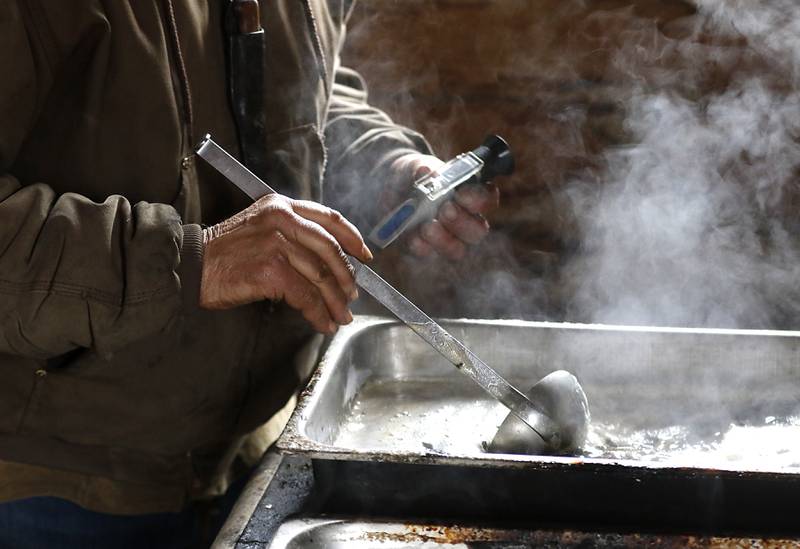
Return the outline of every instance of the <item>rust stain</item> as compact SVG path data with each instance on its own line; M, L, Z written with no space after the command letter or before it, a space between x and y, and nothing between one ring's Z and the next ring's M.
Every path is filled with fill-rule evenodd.
M364 538L371 541L420 542L434 542L442 544L456 544L472 542L503 541L513 541L518 539L524 532L509 530L503 530L454 526L437 526L410 524L405 524L406 532L399 533L395 532L368 532L364 534Z
M711 537L671 535L598 533L574 531L514 530L437 525L404 524L405 532L389 532L373 531L364 533L360 539L377 542L422 543L436 543L442 545L450 545L489 542L512 542L533 547L544 546L555 548L598 546L641 548L738 549L779 549L800 548L800 540L790 539Z

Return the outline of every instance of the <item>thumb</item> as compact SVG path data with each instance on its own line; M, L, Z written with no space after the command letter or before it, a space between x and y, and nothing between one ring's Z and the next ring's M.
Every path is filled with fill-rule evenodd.
M432 167L428 165L420 165L416 167L413 177L417 180L428 175L434 171Z

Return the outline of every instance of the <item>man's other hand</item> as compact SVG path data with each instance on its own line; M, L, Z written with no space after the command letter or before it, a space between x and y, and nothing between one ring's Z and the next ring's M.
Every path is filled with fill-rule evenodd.
M485 216L494 210L499 206L499 189L491 183L484 185L464 185L455 192L453 199L446 202L441 206L435 219L424 224L413 232L408 239L408 244L412 253L420 257L430 257L437 253L455 261L461 260L466 254L469 246L477 244L488 234L490 227ZM415 181L442 166L444 162L434 156L419 154L409 154L398 158L393 164L392 169L398 176L397 180ZM394 202L399 202L400 196L392 196Z
M229 219L204 230L205 247L200 296L200 306L207 309L226 309L261 300L283 300L296 309L320 332L333 333L339 325L347 324L353 319L348 304L358 296L352 268L345 256L346 252L364 261L372 260L372 256L357 229L338 212L314 202L294 200L278 194L270 194Z

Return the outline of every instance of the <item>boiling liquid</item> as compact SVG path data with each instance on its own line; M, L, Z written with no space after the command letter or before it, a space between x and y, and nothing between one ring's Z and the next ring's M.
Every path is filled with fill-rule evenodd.
M785 417L755 416L746 422L725 421L719 418L703 425L695 421L680 425L657 425L647 422L648 413L654 420L659 419L659 408L664 405L654 400L651 409L630 411L624 414L603 405L614 400L594 391L589 398L592 420L586 442L579 456L590 458L655 462L669 466L686 466L712 468L727 467L746 470L777 471L800 467L800 414ZM408 452L470 457L487 456L482 446L492 439L509 411L473 385L442 379L386 380L368 381L360 390L340 424L335 446L382 452Z

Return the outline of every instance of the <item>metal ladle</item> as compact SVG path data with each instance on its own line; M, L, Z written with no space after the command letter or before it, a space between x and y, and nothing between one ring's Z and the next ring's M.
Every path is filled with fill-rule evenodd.
M370 294L461 371L497 400L511 411L487 449L495 453L521 453L530 454L553 453L561 454L574 452L585 440L589 419L588 401L575 376L563 371L554 372L542 379L525 395L507 381L376 273L355 258L348 257L355 270L356 283ZM207 135L196 148L197 154L254 200L275 191L218 145Z

